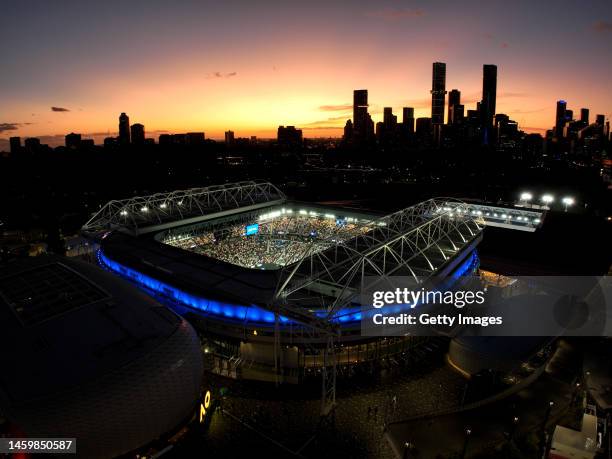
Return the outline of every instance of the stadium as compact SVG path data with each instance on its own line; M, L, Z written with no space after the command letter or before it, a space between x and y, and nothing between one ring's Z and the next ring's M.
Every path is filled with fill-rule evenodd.
M166 193L109 202L83 227L83 233L99 241L98 263L106 269L136 284L160 301L186 316L200 333L211 371L231 377L268 381L298 383L312 371L334 379L336 367L363 364L404 352L420 337L370 338L361 335L359 295L369 276L409 276L418 279L437 277L454 279L478 268L476 248L482 237L483 217L468 205L452 199L431 199L387 215L291 201L273 184L262 182L241 182L233 184Z

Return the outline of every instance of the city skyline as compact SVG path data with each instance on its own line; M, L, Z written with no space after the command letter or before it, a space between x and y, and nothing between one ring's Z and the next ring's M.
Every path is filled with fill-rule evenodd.
M43 143L62 144L66 134L73 131L101 142L104 137L117 134L116 113L124 112L145 125L147 133L205 131L207 138L223 139L225 131L232 130L240 137L274 138L279 125L294 125L304 130L304 137L341 137L346 120L351 119L353 88L368 88L373 122L382 121L384 106L398 114L405 105L415 109L414 118L431 116L431 62L446 62L446 90L459 89L465 110L473 109L482 96L482 64L493 64L498 66L497 113L506 113L518 122L522 131L543 133L554 125L556 100L564 99L576 113L584 107L609 118L612 96L609 92L612 70L607 43L612 33L605 2L596 3L587 11L567 2L553 16L544 6L518 2L500 18L498 8L471 3L460 6L449 3L389 2L374 6L366 2L337 3L325 7L325 18L305 6L262 4L259 8L238 2L241 8L206 10L206 4L185 4L170 13L167 6L152 4L146 10L130 4L121 15L114 17L114 6L97 5L86 21L73 23L67 32L55 25L80 16L82 5L67 3L57 8L41 3L30 9L15 4L7 7L15 20L0 29L18 45L6 51L5 70L0 78L0 149L8 150L8 137L40 137ZM551 33L562 29L570 40L559 40ZM227 37L211 46L212 37ZM49 45L58 51L50 58ZM578 47L589 52L573 53ZM366 26L368 34L358 33Z

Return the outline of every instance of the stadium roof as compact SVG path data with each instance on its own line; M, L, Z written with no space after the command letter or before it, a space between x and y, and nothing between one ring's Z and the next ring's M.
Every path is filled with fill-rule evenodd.
M138 271L150 279L160 280L184 292L196 292L204 297L230 301L244 305L258 304L271 310L280 310L283 315L302 323L321 322L321 327L341 309L352 303L369 276L410 276L420 280L435 275L479 239L482 228L482 219L468 211L467 206L457 201L446 199L431 199L394 213L355 225L349 238L339 241L333 236L316 240L325 244L304 244L299 260L279 270L265 270L249 269L163 244L152 238L140 238L118 232L111 234L104 239L102 246L104 254L109 259ZM154 284L158 291L164 287ZM320 309L315 315L313 308ZM330 248L321 250L322 245ZM321 308L327 313L321 314Z
M243 211L286 201L286 197L278 188L267 182L247 181L228 184L190 189L110 201L105 205L82 227L82 231L88 234L102 233L111 230L118 230L135 235L147 233L204 220L213 213L217 217L221 212Z

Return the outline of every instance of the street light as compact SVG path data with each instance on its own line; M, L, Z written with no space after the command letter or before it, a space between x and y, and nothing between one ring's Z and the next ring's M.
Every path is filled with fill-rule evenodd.
M565 212L567 212L568 207L573 205L575 202L574 198L570 197L564 197L562 200L563 205L564 203L565 208Z
M522 192L520 196L520 200L523 201L528 202L532 200L533 199L533 195L529 192Z
M466 426L465 431L465 438L462 452L461 457L462 459L465 458L466 453L467 449L468 443L469 438L472 432L471 428L468 426Z
M509 441L512 441L513 438L519 421L519 417L518 416L514 416L512 420L512 425L511 430L509 436Z

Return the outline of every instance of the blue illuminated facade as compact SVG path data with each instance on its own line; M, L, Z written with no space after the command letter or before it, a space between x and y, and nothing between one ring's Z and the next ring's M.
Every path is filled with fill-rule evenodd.
M125 266L109 258L100 249L97 253L98 262L102 267L115 273L129 280L144 289L171 300L183 306L196 310L202 314L223 320L228 320L268 325L275 324L275 314L254 304L248 305L240 305L208 299L179 289L169 284L156 279ZM479 257L474 249L446 279L440 286L440 290L448 290L456 284L460 277L473 274L479 266ZM361 306L344 308L336 313L332 320L345 325L354 324L362 319ZM399 305L392 308L386 308L385 313L394 314L410 309L410 305ZM315 314L321 318L326 318L328 313L325 309L315 310ZM296 323L283 316L279 316L281 324Z

